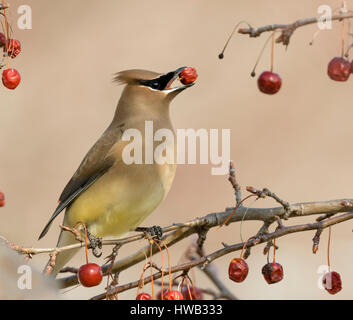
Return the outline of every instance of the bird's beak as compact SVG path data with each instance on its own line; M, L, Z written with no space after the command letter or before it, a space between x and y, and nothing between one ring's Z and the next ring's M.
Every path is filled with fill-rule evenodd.
M184 85L179 82L179 85L175 86L177 87L172 87L172 86L177 79L179 79L179 76L182 71L188 67L181 67L174 71L168 73L163 76L167 81L166 80L166 85L162 92L164 92L168 94L174 92L180 92L184 90L189 87L193 86L195 83L195 82L188 84Z

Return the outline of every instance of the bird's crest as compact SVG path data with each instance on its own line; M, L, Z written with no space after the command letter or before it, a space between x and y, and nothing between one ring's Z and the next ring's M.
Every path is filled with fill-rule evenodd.
M143 80L151 80L156 78L160 76L162 74L146 70L135 69L131 69L131 70L122 71L115 74L115 75L112 81L120 85L127 84L138 84Z

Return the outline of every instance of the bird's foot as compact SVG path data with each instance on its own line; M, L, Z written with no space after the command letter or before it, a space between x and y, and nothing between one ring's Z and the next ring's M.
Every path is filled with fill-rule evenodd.
M162 239L163 231L161 227L159 226L153 226L151 227L139 227L134 230L137 232L143 232L147 238L160 240Z
M89 232L87 230L87 236L90 242L88 249L92 249L92 251L93 255L97 258L101 257L102 253L101 251L102 247L102 238L100 238L96 237Z

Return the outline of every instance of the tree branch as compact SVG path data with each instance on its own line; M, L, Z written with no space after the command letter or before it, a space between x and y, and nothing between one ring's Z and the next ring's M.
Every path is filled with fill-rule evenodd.
M328 227L348 220L353 219L353 212L349 212L336 217L333 217L322 221L309 224L305 224L280 228L274 232L259 236L249 241L246 247L250 247L282 237L289 234L311 230L324 229ZM233 245L227 246L213 253L195 260L171 268L171 273L188 270L196 266L206 266L211 262L229 253L241 250L245 243L239 243ZM140 281L139 280L122 285L120 285L113 289L96 296L91 299L98 300L105 299L107 295L110 296L137 287ZM153 280L161 278L163 272L157 272L151 277L146 277L144 280L145 285Z
M209 214L201 218L197 218L183 224L176 224L163 229L164 232L169 231L170 233L164 236L163 240L169 247L176 243L193 234L198 233L198 230L203 227L212 228L220 226L226 220L233 208L228 208L227 211ZM290 218L331 213L335 214L339 213L352 211L352 207L344 204L351 203L353 199L336 200L319 202L296 203L290 206L291 208ZM229 224L243 220L252 221L262 221L268 224L272 223L276 221L276 216L283 217L286 212L283 207L265 208L255 208L239 207L237 211L230 220ZM143 248L132 254L124 258L117 261L112 268L113 273L122 271L144 260L146 255L149 255L149 244ZM65 288L78 284L77 276L70 276L57 280L60 288ZM127 239L136 238L141 239L140 235L118 240L110 240L111 244L116 244L120 242L127 243ZM353 218L353 213L350 213L347 219L338 222L338 223ZM158 248L154 245L153 250L153 254L159 252ZM102 273L106 274L108 268L104 265ZM292 233L291 228L287 233ZM239 244L241 250L243 245ZM310 224L302 226L312 226ZM254 242L250 242L249 247ZM184 270L183 268L176 271Z
M318 23L322 19L318 17L312 17L308 18L300 19L292 23L288 24L273 24L264 26L257 28L242 28L238 29L238 33L242 34L249 35L249 37L259 37L262 33L267 32L271 32L276 30L280 30L281 34L276 40L277 43L282 43L286 46L288 45L291 37L296 29L310 24ZM340 14L332 16L329 21L341 20L345 19L349 19L353 18L353 13L340 13Z

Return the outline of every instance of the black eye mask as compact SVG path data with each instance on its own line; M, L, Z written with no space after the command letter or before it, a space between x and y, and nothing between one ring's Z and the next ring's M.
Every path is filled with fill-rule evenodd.
M155 90L163 90L167 87L168 83L172 80L175 74L174 72L170 72L166 74L161 76L158 78L150 80L141 80L140 83L141 84L145 86L147 86Z

